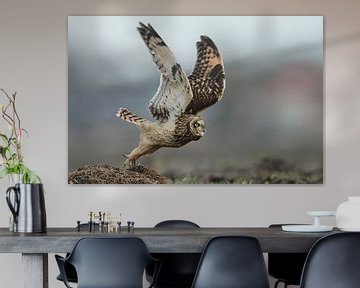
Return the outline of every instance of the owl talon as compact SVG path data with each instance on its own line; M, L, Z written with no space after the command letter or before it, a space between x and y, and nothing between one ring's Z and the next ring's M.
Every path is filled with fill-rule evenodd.
M122 166L122 169L125 169L128 165L127 161L128 162L126 159Z
M126 159L122 167L123 168L129 167L127 168L129 169L134 168L135 166L135 159L131 159L130 160L129 155L123 154L122 156L126 158Z
M129 163L128 156L129 155L124 154L120 155L122 156L127 159L125 160L122 167L123 169L129 166L129 165L128 161Z

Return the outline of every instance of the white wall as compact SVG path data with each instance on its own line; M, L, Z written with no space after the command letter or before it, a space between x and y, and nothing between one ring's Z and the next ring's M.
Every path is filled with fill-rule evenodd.
M42 177L47 192L46 197L48 226L73 226L78 219L85 220L88 210L105 210L124 213L124 220L130 219L136 222L136 226L151 226L165 218L185 218L193 220L203 226L265 226L277 222L308 222L312 220L306 215L306 210L333 210L349 195L360 195L357 181L360 174L359 131L360 116L359 75L360 28L358 15L360 1L319 1L215 1L211 0L193 1L100 1L94 0L62 1L20 1L0 0L0 86L9 91L17 91L19 108L24 126L30 133L30 138L25 141L24 153L28 164ZM68 186L67 181L67 15L171 15L265 15L325 15L326 58L325 65L325 184L317 186L177 186L155 186ZM0 259L0 277L3 287L20 287L20 255L1 254ZM0 203L0 227L8 225L8 209L5 203L5 189L9 184L4 180L0 183L4 198ZM50 254L50 287L63 287L54 278L57 273L54 258ZM345 37L337 42L331 40L356 33L355 37ZM334 219L326 222L335 224Z

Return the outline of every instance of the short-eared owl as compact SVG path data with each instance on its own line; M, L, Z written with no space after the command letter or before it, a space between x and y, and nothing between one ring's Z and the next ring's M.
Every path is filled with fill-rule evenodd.
M180 65L176 61L175 57L172 52L150 24L146 25L139 23L138 30L149 50L157 67L161 74L159 87L156 93L150 101L149 110L153 116L157 121L151 122L141 117L135 115L123 107L119 109L117 116L125 121L137 125L140 130L140 141L138 146L128 155L125 164L132 168L135 164L135 161L143 155L150 154L162 147L180 147L192 141L198 140L205 134L205 125L200 114L203 110L219 101L223 96L225 85L225 77L223 61L215 44L208 36L200 36L201 41L197 42L197 58L195 66L191 74L187 76Z

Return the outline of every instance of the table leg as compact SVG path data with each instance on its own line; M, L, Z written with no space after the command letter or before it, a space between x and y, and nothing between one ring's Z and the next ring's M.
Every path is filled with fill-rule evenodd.
M22 253L22 262L23 284L23 288L48 288L48 254L40 254Z

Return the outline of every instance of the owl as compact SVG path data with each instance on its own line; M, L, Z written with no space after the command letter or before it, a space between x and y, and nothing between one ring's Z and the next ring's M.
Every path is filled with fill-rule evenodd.
M150 24L146 25L140 22L137 29L145 43L160 73L160 83L157 91L150 101L149 110L156 121L150 121L134 114L125 108L119 108L116 116L127 122L138 126L140 133L140 140L138 146L130 154L126 155L125 166L134 167L136 160L145 155L151 154L162 147L181 147L192 141L197 141L203 136L206 130L201 114L205 109L222 99L225 87L225 74L223 61L213 41L208 36L200 36L200 41L196 42L197 50L197 57L195 65L191 74L187 76L171 51L162 39Z

